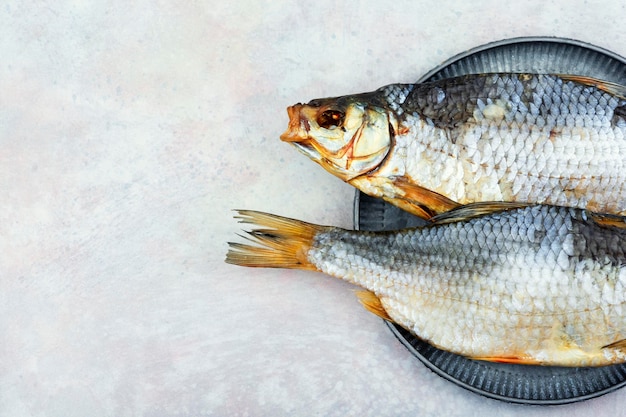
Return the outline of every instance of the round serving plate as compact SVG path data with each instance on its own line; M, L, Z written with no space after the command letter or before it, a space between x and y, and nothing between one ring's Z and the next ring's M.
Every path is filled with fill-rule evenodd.
M553 405L585 400L605 394L626 385L626 364L601 367L580 368L500 364L471 360L461 356L437 349L395 324L388 324L396 337L420 360L434 372L464 388L487 397L514 403ZM418 82L429 81L472 73L507 72L546 73L563 73L589 76L626 85L626 59L595 46L578 41L559 38L532 37L504 40L478 47L450 59L421 77ZM424 221L381 200L370 197L357 191L354 210L355 228L362 230L395 230L408 227L423 225Z

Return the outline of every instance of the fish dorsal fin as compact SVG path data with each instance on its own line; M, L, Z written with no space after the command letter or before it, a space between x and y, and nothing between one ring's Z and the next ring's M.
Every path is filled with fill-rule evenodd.
M525 207L531 205L527 203L509 202L477 202L464 205L434 217L430 220L435 224L444 224L467 220L498 212Z
M566 81L571 81L579 83L587 86L591 86L620 98L622 99L626 99L626 86L616 83L602 80L586 76L565 74L558 74L557 76L562 79Z
M395 322L387 313L383 306L381 301L373 292L365 290L357 291L356 294L359 300L364 307L370 312L380 317L385 320L391 322Z
M622 229L626 229L626 217L615 215L595 213L590 213L591 220L600 226L605 227L612 227Z

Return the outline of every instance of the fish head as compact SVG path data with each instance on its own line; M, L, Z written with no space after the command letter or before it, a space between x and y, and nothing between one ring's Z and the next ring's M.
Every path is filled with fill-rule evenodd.
M290 120L288 128L281 136L281 140L292 143L297 149L334 175L346 181L376 169L385 159L391 148L393 128L390 123L390 114L372 93L359 95L314 100L306 104L295 104L287 109Z

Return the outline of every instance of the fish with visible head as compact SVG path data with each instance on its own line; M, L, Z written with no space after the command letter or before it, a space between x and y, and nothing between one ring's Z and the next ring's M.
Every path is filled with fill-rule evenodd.
M615 214L626 214L626 86L577 75L523 74L476 74L417 84L392 84L369 93L315 100L289 107L289 127L281 137L328 171L369 195L381 198L420 217L427 218L467 203L486 201L505 201L562 205Z

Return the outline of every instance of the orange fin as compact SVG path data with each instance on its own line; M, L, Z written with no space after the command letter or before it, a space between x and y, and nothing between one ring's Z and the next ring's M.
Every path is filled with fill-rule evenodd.
M420 205L417 205L407 200L391 198L383 197L383 201L384 200L401 209L409 213L422 219L427 221L435 215L432 210L429 209Z
M607 345L603 346L602 349L615 349L620 350L624 352L626 352L626 339L622 339Z
M477 202L464 205L445 213L435 216L430 220L436 224L440 224L451 223L470 219L494 213L528 206L529 204L525 203L509 202Z
M499 363L509 364L532 365L541 365L541 362L531 357L527 356L518 356L512 355L510 356L496 356L474 357L470 357L470 359L475 360L485 361Z
M259 227L248 232L245 238L256 245L229 242L229 250L226 256L226 263L242 266L253 267L288 268L294 269L317 270L315 266L308 261L306 254L316 234L329 228L279 216L250 210L237 210L240 223L249 224Z
M460 204L442 195L412 183L405 177L398 177L393 180L393 185L402 191L403 196L387 200L401 208L427 220L436 215L451 210L460 206Z
M394 321L388 314L382 304L380 300L373 292L365 290L361 290L356 292L357 297L364 307L369 311L385 320L392 322Z
M558 74L557 76L562 79L566 81L571 81L579 83L587 86L591 86L599 89L622 99L626 99L626 86L615 83L594 78L586 76L565 74Z
M615 215L595 213L588 213L593 221L597 224L604 227L613 227L622 229L626 229L626 217Z

